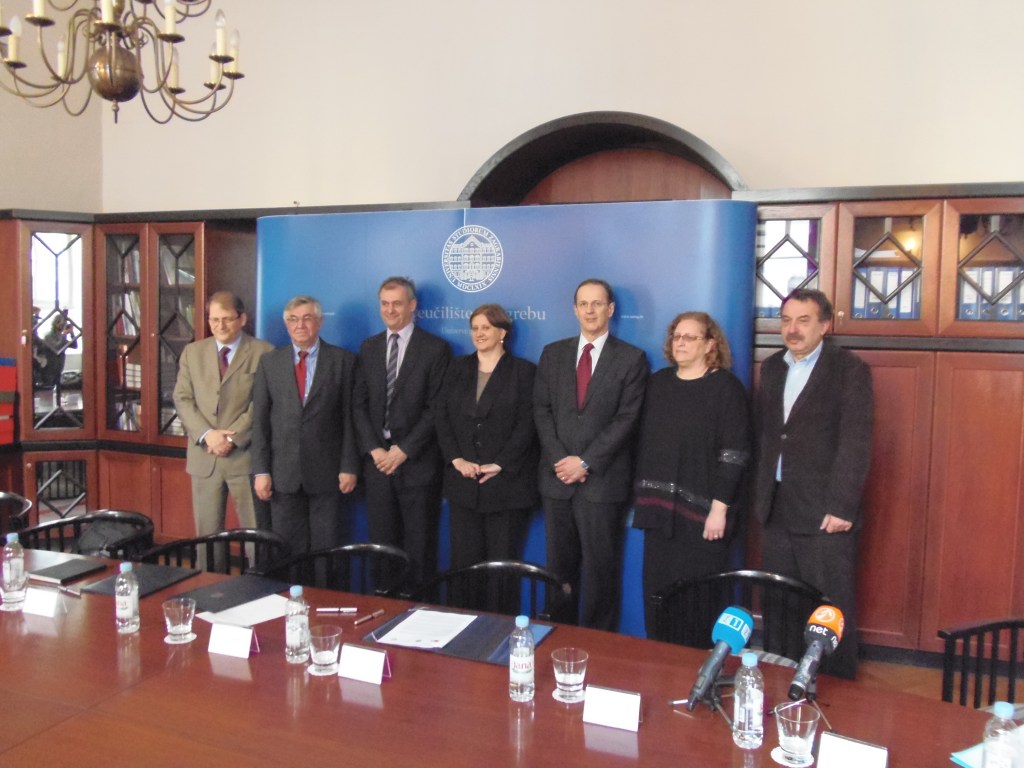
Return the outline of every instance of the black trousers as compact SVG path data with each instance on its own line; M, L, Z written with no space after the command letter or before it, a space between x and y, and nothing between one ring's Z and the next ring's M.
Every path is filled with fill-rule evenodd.
M451 565L453 569L472 565L479 562L495 560L521 560L529 509L502 510L484 513L449 502Z
M350 516L347 504L338 490L317 494L308 494L301 490L295 493L283 493L275 490L271 499L271 530L280 534L289 542L293 554L337 546L348 542L350 538Z
M585 499L581 493L576 493L569 499L543 498L547 547L547 567L566 583L570 584L579 598L579 625L611 631L618 630L620 609L624 531L624 504L591 502Z
M378 471L372 461L366 461L364 473L368 514L368 529L370 542L388 544L403 549L411 559L411 579L414 585L422 583L436 574L441 494L441 485L409 486L404 484L400 475L388 476Z

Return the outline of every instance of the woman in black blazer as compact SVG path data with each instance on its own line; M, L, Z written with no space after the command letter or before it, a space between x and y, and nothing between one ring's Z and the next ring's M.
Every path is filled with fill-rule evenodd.
M477 352L458 358L449 366L436 407L436 428L445 463L443 492L449 504L451 565L454 569L486 560L520 559L529 512L538 503L537 480L538 449L532 411L532 390L536 366L507 352L512 323L506 311L498 304L484 304L473 311L470 319L471 337Z

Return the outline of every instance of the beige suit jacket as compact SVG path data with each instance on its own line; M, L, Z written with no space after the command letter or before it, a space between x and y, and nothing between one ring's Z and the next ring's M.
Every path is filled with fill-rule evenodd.
M249 446L251 441L253 379L261 356L273 349L272 345L243 333L239 345L222 382L220 378L216 339L212 337L190 343L184 350L179 362L179 370L173 397L177 410L188 436L186 470L194 477L210 477L218 465L225 476L250 474ZM212 455L198 442L209 429L233 429L236 448L226 458Z

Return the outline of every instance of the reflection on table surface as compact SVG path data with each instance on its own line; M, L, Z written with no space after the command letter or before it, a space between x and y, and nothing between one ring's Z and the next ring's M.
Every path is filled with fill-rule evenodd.
M140 765L309 766L349 764L467 766L496 765L549 766L773 766L769 751L777 744L774 723L767 717L764 746L750 753L736 748L723 718L703 706L691 713L669 707L667 701L685 697L707 652L560 624L537 649L536 700L528 705L509 702L507 667L449 658L425 651L387 647L394 677L379 686L345 679L311 677L302 666L284 662L284 619L256 625L260 651L244 660L208 653L210 624L196 620L197 642L178 646L164 644L163 599L226 578L203 573L141 600L142 630L135 635L119 636L115 631L112 599L89 594L64 600L68 611L54 618L0 613L0 691L5 703L0 738L0 766L106 766L130 763ZM956 706L902 694L877 695L856 683L823 677L819 681L820 702L837 733L889 747L892 767L946 764L951 752L979 741L986 716ZM582 706L555 702L550 652L561 646L579 646L589 651L588 683L642 693L642 721L638 734L582 723ZM311 613L311 624L341 624L344 642L365 643L361 638L411 605L403 601L306 589L311 606L357 605L360 616L383 607L386 614L353 630L349 619ZM783 700L793 671L765 666L768 706ZM86 582L112 575L113 565ZM727 661L726 674L734 673L738 659ZM31 570L35 553L28 551L25 563Z

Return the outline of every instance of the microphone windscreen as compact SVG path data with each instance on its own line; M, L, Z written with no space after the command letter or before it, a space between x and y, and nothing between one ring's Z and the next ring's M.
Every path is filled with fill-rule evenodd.
M753 618L747 611L736 606L731 606L723 611L714 625L712 632L712 641L716 644L721 641L728 644L732 653L739 653L746 645L751 635L753 627Z
M808 621L804 631L805 641L809 643L816 639L820 639L826 642L826 647L829 652L835 649L841 640L845 624L844 618L841 610L834 606L828 605L823 605L815 609Z

